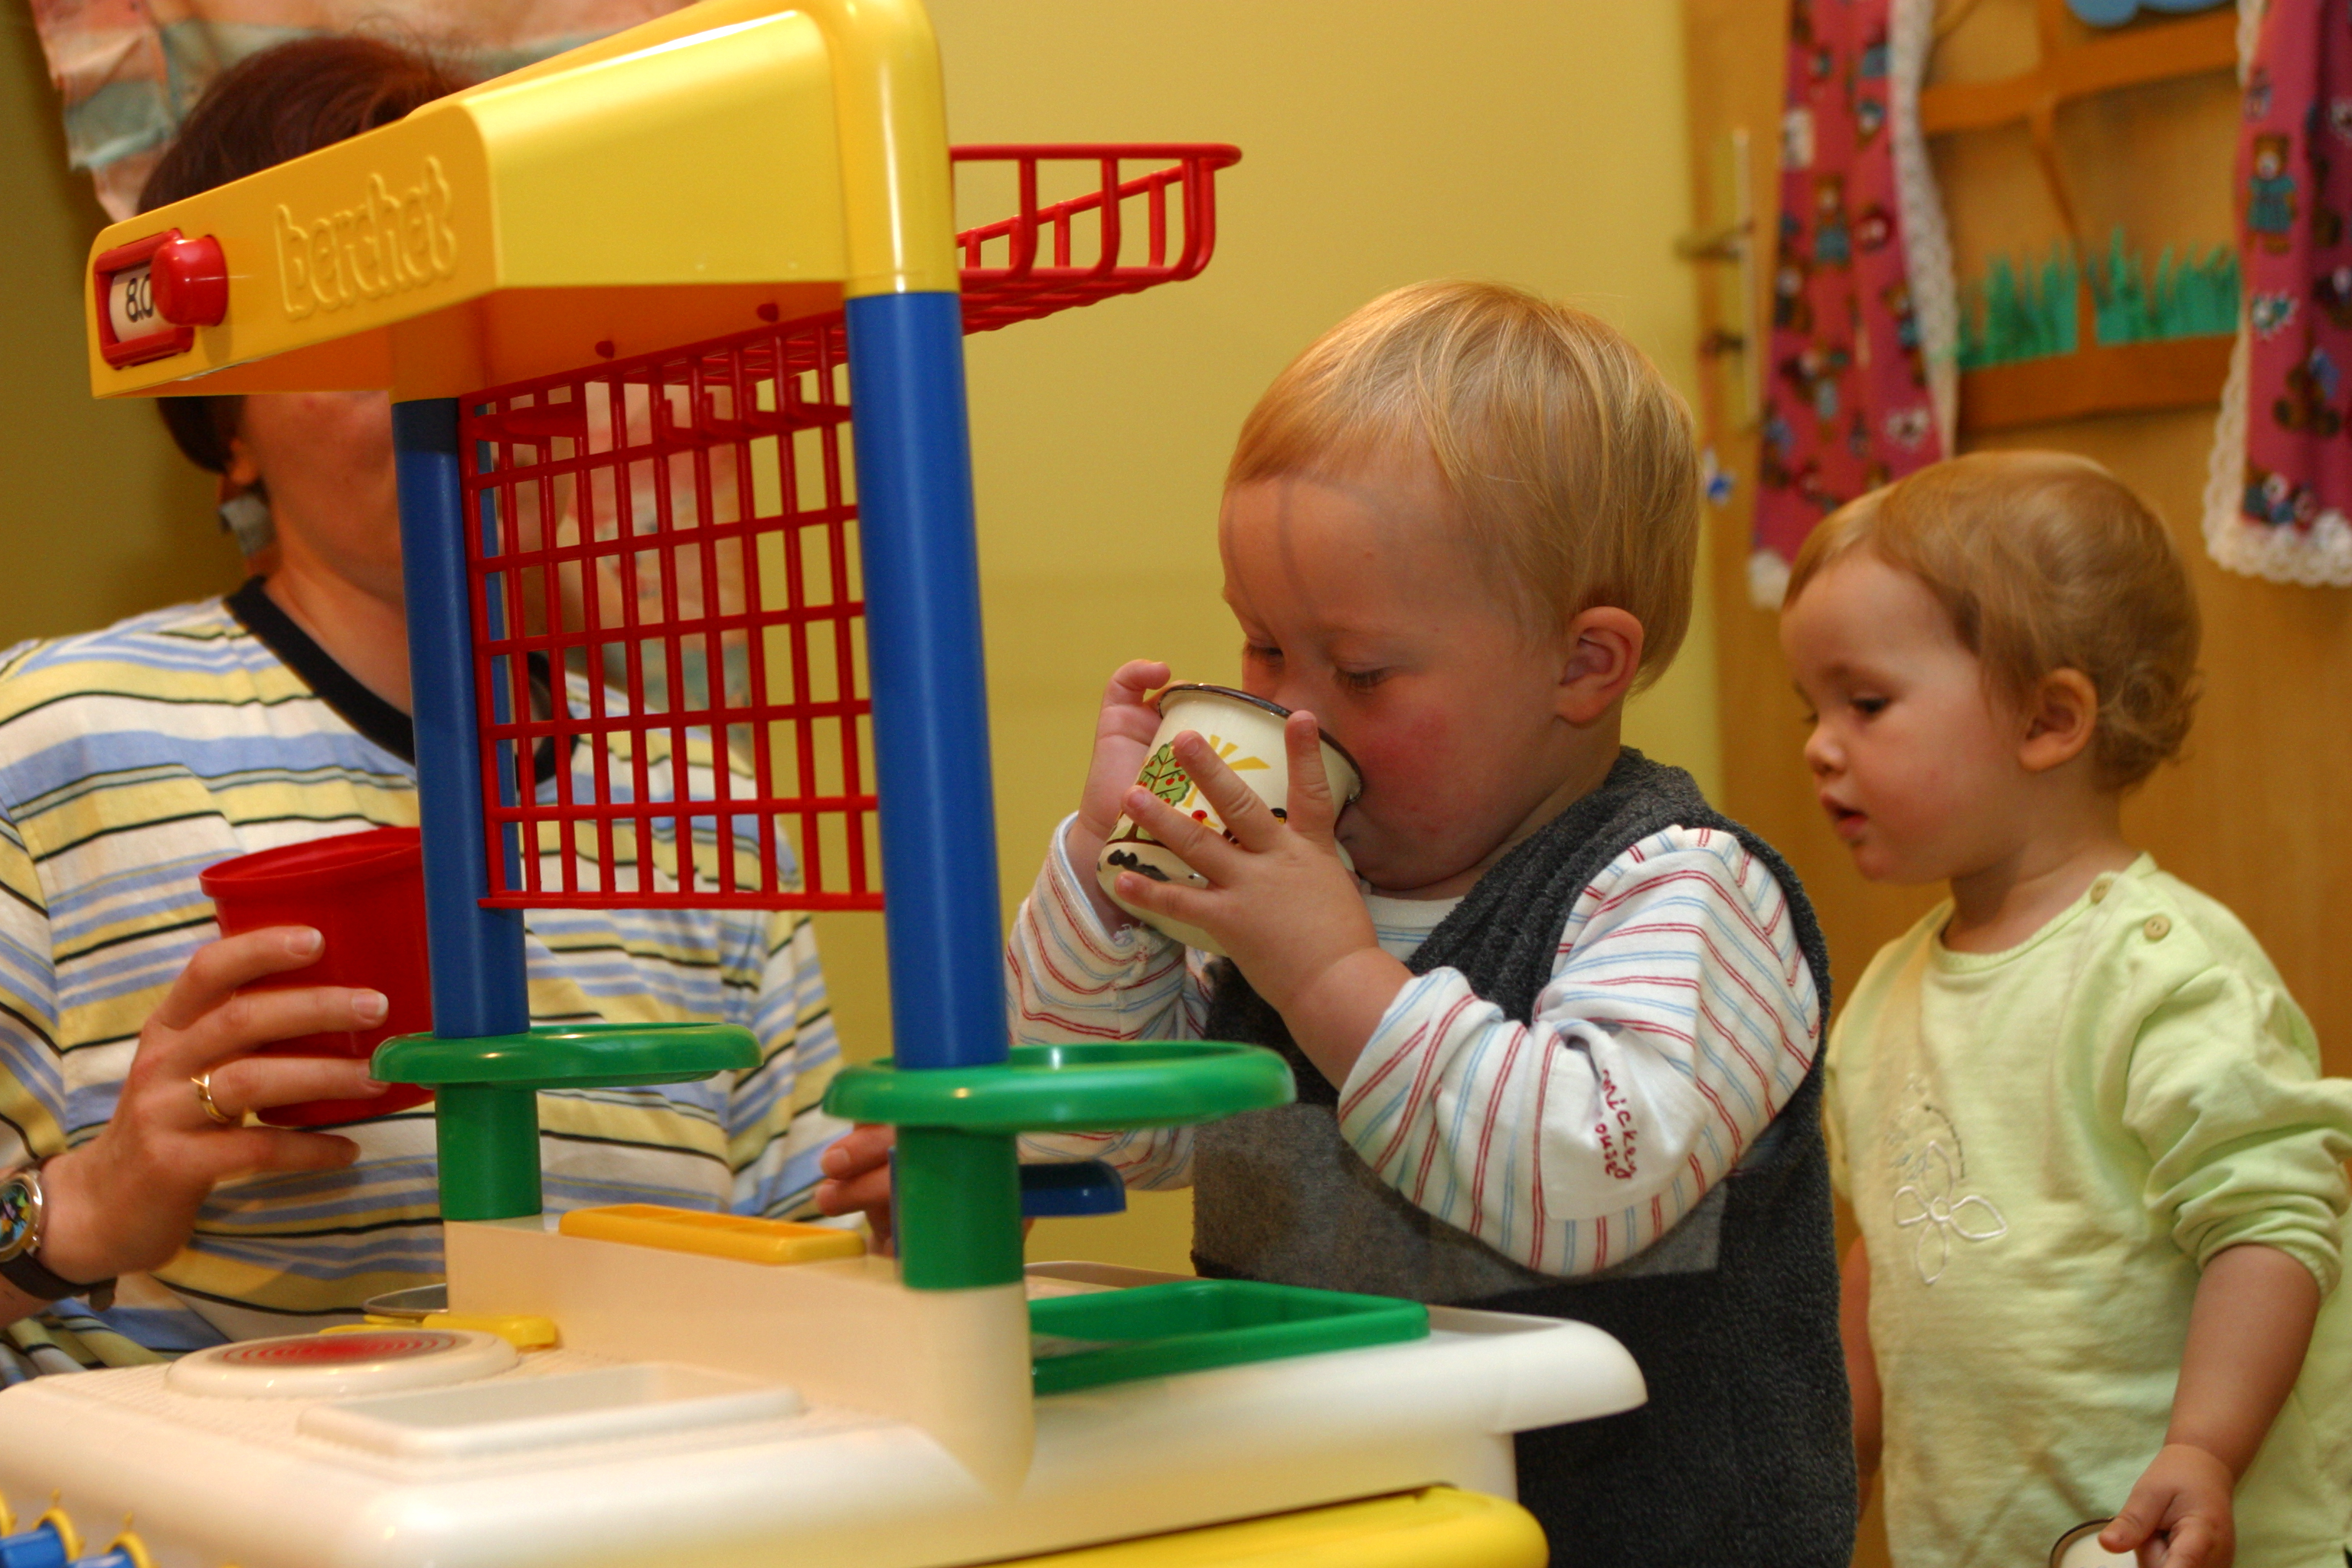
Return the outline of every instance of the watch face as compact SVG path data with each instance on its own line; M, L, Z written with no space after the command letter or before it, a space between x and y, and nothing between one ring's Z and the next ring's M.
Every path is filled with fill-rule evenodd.
M0 1179L0 1261L11 1258L25 1251L30 1244L38 1211L37 1191L31 1180L20 1173Z

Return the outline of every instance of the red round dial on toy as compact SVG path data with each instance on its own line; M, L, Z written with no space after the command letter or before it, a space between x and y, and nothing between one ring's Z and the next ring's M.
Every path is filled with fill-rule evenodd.
M401 1327L286 1337L233 1343L194 1352L171 1365L166 1383L178 1393L249 1398L308 1398L389 1392L467 1382L509 1369L519 1359L511 1344L498 1336L475 1331Z

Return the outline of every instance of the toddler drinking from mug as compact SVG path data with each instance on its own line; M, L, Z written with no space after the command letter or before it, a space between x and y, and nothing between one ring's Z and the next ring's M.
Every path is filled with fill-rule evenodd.
M1398 290L1355 312L1280 374L1244 425L1228 478L1219 538L1248 692L1290 708L1286 819L1187 733L1175 756L1224 818L1231 842L1135 786L1168 668L1130 662L1109 683L1088 782L1020 915L1006 958L1015 1037L1030 1042L1199 1037L1272 1045L1292 1061L1299 1103L1206 1126L1031 1143L1108 1159L1136 1186L1196 1186L1196 1263L1202 1273L1548 1313L1595 1321L1629 1346L1647 1378L1648 1405L1600 1424L1527 1434L1518 1442L1519 1496L1548 1529L1556 1563L1844 1564L1855 1500L1835 1324L1835 1263L1814 1060L1828 985L1820 934L1795 879L1769 847L1709 808L1689 777L1619 744L1624 699L1667 665L1688 623L1700 485L1687 412L1639 352L1595 318L1496 286L1437 282ZM1123 811L1209 879L1205 889L1122 875L1122 900L1206 931L1232 959L1213 963L1125 914L1097 885L1096 857ZM1316 741L1324 725L1361 767L1362 794L1340 815ZM859 1134L826 1167L854 1178Z
M2320 1078L2313 1033L2258 944L2228 910L2163 872L2122 835L2122 797L2181 746L2194 698L2199 620L2185 571L2158 520L2095 463L2051 453L1986 453L1937 465L1844 507L1810 536L1791 572L1780 635L1815 723L1805 752L1823 805L1867 879L1949 884L1950 898L1877 954L1844 1007L1828 1054L1827 1125L1836 1173L1862 1226L1847 1263L1845 1328L1863 1463L1884 1463L1893 1560L1900 1566L2036 1563L2078 1521L2116 1515L2102 1543L2171 1568L2229 1563L2273 1568L2342 1568L2352 1531L2352 1310L2337 1285L2352 1132L2352 1083Z

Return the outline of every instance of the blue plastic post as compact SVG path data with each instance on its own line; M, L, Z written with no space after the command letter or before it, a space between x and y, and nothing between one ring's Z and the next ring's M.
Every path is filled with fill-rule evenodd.
M479 907L488 890L486 831L479 801L481 758L463 530L467 525L459 472L458 405L453 398L395 403L392 413L399 496L436 1035L448 1038L519 1034L530 1027L521 912Z
M852 299L845 308L867 624L896 1062L917 1068L990 1065L1006 1060L993 814L959 297L952 293L907 293Z

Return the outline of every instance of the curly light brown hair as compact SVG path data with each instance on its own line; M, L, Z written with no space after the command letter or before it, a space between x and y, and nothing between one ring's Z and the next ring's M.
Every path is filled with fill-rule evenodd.
M1918 578L1942 605L1960 642L1982 662L1990 690L2011 705L2023 705L2043 678L2065 668L2088 678L2099 700L2092 754L2101 787L2126 791L2180 753L2199 694L2200 613L2183 561L2160 519L2138 495L2090 458L2043 450L1976 453L1929 467L1847 504L1821 523L1807 539L1791 570L1784 605L1793 605L1811 580L1838 560L1861 551Z

